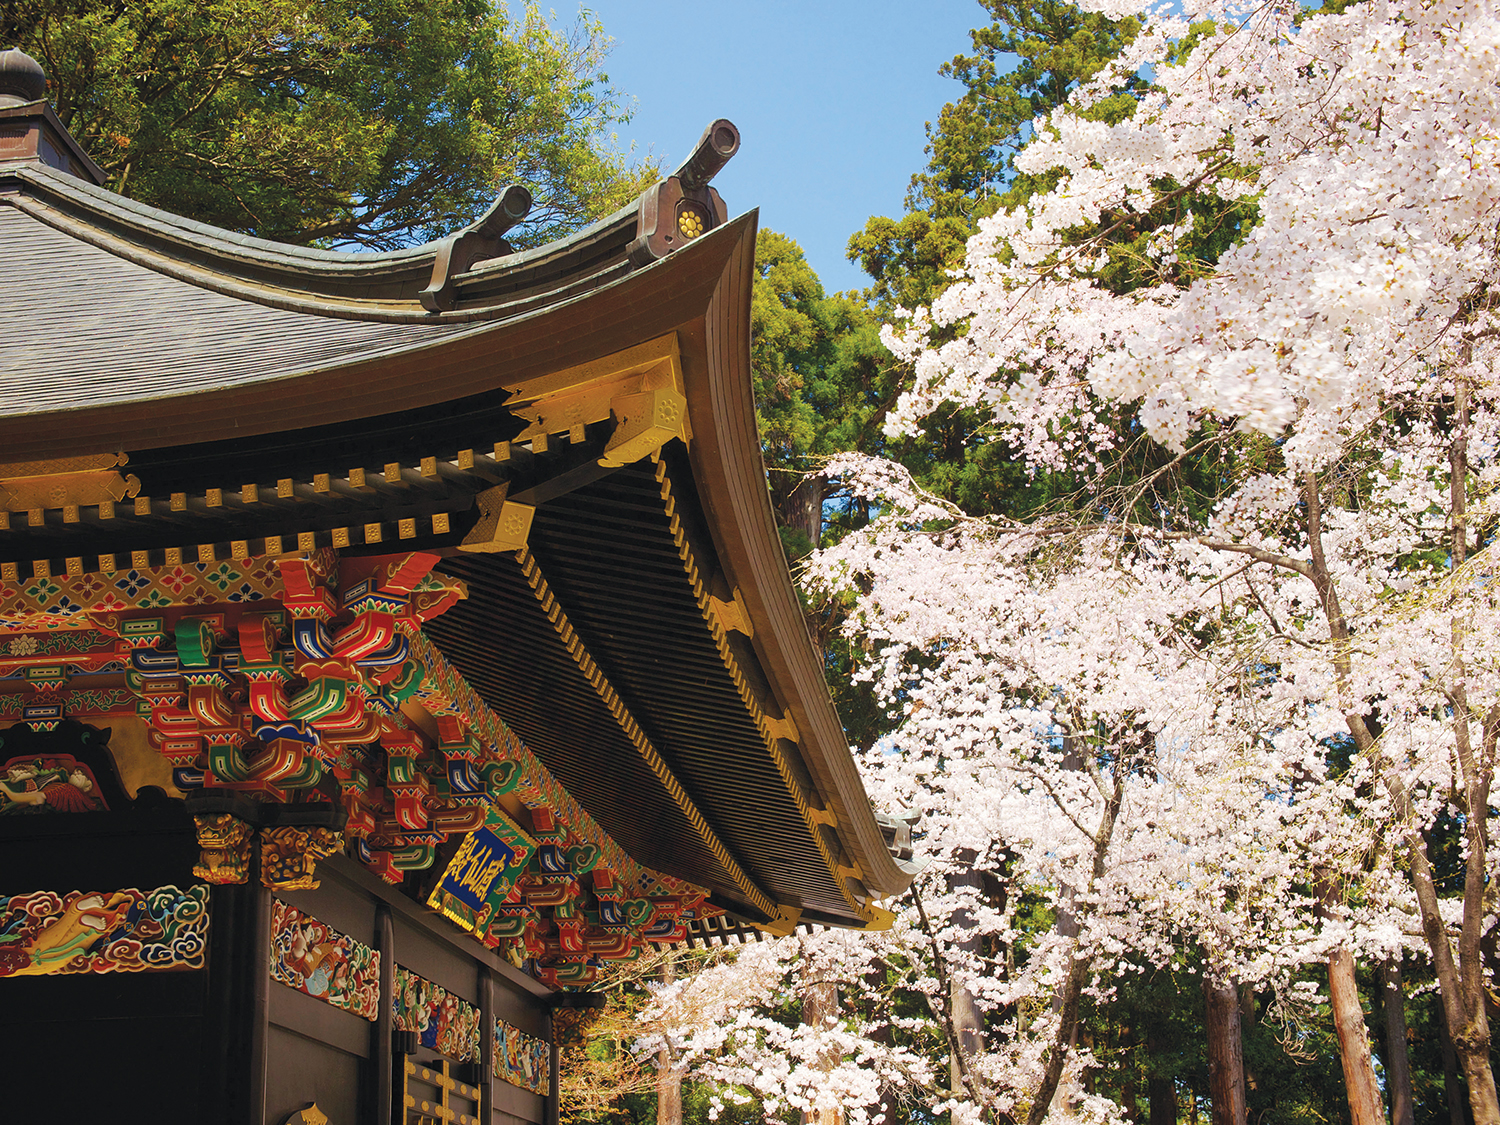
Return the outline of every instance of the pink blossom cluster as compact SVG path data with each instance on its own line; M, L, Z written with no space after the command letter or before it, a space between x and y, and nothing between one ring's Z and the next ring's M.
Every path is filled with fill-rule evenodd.
M857 1125L894 1097L912 1098L958 1122L1030 1117L1058 1043L1059 1003L1081 964L1086 994L1103 1003L1124 975L1195 960L1209 976L1262 989L1290 1040L1322 996L1305 971L1344 949L1359 959L1433 955L1422 924L1434 916L1447 941L1497 925L1495 893L1424 902L1409 842L1492 780L1500 697L1500 386L1495 377L1500 211L1500 7L1480 0L1376 0L1305 20L1293 3L1177 5L1152 13L1123 58L1037 127L1016 167L1060 178L1021 207L983 221L947 291L884 332L887 345L914 368L889 430L908 435L945 403L975 408L1036 470L1101 484L1079 508L1026 521L972 516L921 489L899 465L851 453L828 466L877 516L808 565L808 591L852 604L845 627L894 732L862 753L866 783L878 807L912 816L927 869L883 934L816 933L750 946L738 959L660 992L656 1015L681 1028L676 1044L702 1076L755 1091L774 1116L835 1104ZM1223 450L1224 496L1205 517L1166 503L1143 518L1136 500L1160 492L1156 479L1101 490L1127 442L1154 442L1168 467ZM872 975L927 998L927 1015L914 1020L864 1004L824 1027L786 1026L770 1014L814 977L869 1000ZM937 1032L964 993L987 1024L962 1078L937 1072L912 1044ZM1053 1120L1120 1121L1120 1108L1083 1090L1089 1054L1074 1047L1047 1106ZM1130 119L1108 126L1075 112L1142 67L1153 80ZM1125 229L1143 232L1139 285L1122 292L1099 276ZM1022 894L1044 896L1060 921L1049 933L1021 932L1015 911ZM1235 213L1241 227L1215 260L1203 260L1200 223ZM1190 19L1207 19L1195 48L1175 56ZM978 869L1009 888L999 903L970 877ZM1500 871L1492 833L1478 862ZM1118 16L1130 3L1088 3ZM1025 958L995 958L1025 940Z

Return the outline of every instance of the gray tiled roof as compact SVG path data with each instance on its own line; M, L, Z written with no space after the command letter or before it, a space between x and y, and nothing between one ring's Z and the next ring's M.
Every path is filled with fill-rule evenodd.
M338 318L279 309L213 292L134 263L63 233L0 201L0 413L14 415L147 400L234 385L256 384L407 350L479 330L479 325L459 323L386 323Z

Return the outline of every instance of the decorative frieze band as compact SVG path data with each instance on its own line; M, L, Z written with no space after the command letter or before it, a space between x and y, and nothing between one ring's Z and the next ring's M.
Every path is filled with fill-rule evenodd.
M378 1019L380 1000L380 953L278 899L273 900L270 973L274 980L372 1022Z
M493 1076L508 1083L544 1096L549 1093L551 1082L551 1051L549 1042L527 1034L500 1019L494 1022L494 1053Z
M0 897L0 977L63 974L197 970L204 967L209 931L208 886L166 886L150 890L74 891L62 894L47 890Z

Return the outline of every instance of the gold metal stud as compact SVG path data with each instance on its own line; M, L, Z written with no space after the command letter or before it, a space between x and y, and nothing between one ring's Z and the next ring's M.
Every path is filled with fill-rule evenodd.
M689 207L682 210L678 217L678 225L679 233L683 239L690 241L702 235L705 228L703 217L697 209Z

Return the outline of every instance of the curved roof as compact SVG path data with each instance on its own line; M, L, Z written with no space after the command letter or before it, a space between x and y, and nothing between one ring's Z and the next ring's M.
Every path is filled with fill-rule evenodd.
M455 309L434 313L418 297L429 284L444 241L386 253L349 253L277 243L217 228L147 206L37 162L3 169L20 191L8 202L41 222L123 259L202 288L271 307L329 317L409 323L491 320L512 315L539 302L555 302L563 291L596 285L626 269L624 250L636 234L638 205L628 207L567 238L538 248L483 257L454 272L458 295Z
M912 873L894 860L861 786L789 579L766 492L751 391L749 329L756 215L731 219L701 173L678 172L624 210L565 240L517 254L482 223L443 242L390 254L346 254L265 243L152 210L33 161L0 168L0 445L8 461L126 452L144 492L127 527L98 513L51 512L0 532L0 561L57 560L58 566L125 549L153 554L187 542L209 552L290 532L357 551L400 547L448 554L444 569L469 581L472 598L427 627L439 647L610 833L641 861L714 890L716 902L752 921L795 918L846 925L879 923L873 901L904 890ZM497 490L536 511L529 543L497 554L462 551ZM668 407L681 399L686 417L639 422L622 402ZM674 237L683 208L696 209L708 230L700 237Z
M0 410L13 418L76 406L102 408L223 388L227 383L244 386L374 359L473 329L462 323L401 324L331 317L251 302L186 281L72 236L37 217L44 210L13 205L0 208L0 292L0 339L4 339L4 377L0 384ZM87 299L80 299L80 279L87 279ZM67 262L68 269L47 269L45 264Z

